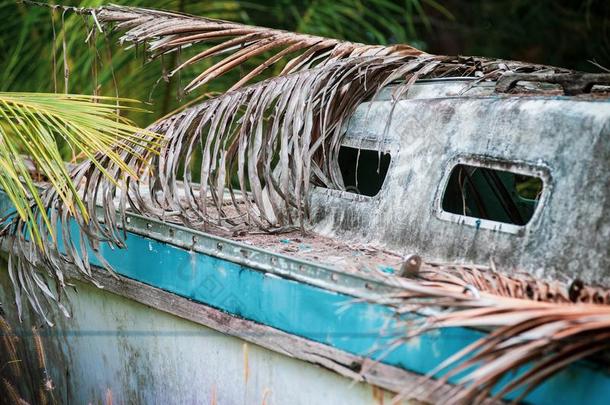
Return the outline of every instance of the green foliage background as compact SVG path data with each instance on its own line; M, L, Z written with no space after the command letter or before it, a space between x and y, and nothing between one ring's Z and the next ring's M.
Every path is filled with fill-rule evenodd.
M610 2L606 0L569 1L557 0L298 0L255 1L225 0L194 1L190 0L113 0L118 4L174 10L235 21L368 43L407 43L433 53L472 55L517 59L590 71L600 71L589 59L610 68ZM162 72L169 69L188 55L171 55L162 60L147 62L141 49L121 50L117 45L118 35L96 37L96 47L85 44L87 22L80 16L27 5L10 0L0 0L0 91L64 92L63 58L64 36L69 75L68 91L72 93L115 95L146 101L152 114L130 113L139 125L146 125L192 99L223 91L252 65L246 65L186 98L179 94L179 84L185 84L195 72L187 71L167 82L162 79ZM95 6L110 2L100 0L54 2L74 6Z

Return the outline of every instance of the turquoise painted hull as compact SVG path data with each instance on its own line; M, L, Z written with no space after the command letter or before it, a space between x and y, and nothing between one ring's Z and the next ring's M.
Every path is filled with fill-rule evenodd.
M326 270L298 261L274 256L235 242L134 216L127 238L128 248L123 250L102 246L101 253L118 274L223 311L234 316L252 321L356 355L377 358L383 363L421 374L427 373L445 359L482 336L483 332L462 328L452 328L431 332L409 342L388 353L384 350L392 340L391 332L395 329L394 312L389 306L353 300L357 294L347 294L348 289L323 287L324 283L315 283L317 273L321 279ZM605 404L610 396L610 375L592 364L579 363L553 376L526 397L528 402L539 404L569 404L574 403ZM288 277L285 272L272 270L280 259L283 267L297 269ZM247 260L236 260L229 251L238 251L252 256ZM188 240L208 248L185 249ZM308 278L300 278L298 271L309 272ZM100 265L94 255L90 255L92 264ZM166 237L154 230L164 228ZM172 243L167 242L168 234L173 236Z
M227 312L233 315L250 320L358 355L376 358L380 356L383 363L424 374L431 370L445 359L482 336L484 332L463 328L450 328L428 333L388 353L384 350L393 338L383 334L394 329L393 310L387 306L362 302L354 302L354 297L260 271L209 255L194 252L130 232L127 241L129 248L125 250L102 248L102 254L119 274ZM555 375L527 396L526 401L537 404L571 404L575 403L606 404L610 394L610 375L590 364L580 363ZM515 391L507 400L520 393Z

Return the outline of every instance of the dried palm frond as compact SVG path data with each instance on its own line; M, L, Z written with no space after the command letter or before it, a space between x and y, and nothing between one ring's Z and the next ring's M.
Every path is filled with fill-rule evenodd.
M44 249L28 243L23 221L17 218L11 225L13 259L8 268L20 302L23 294L38 312L45 314L37 292L48 301L56 298L33 267L49 268L59 290L64 286L62 267L69 262L93 279L88 255L93 252L104 266L110 268L98 251L101 243L124 248L126 237L119 232L128 210L206 230L212 228L233 232L253 229L276 232L295 227L306 228L309 210L308 190L314 185L343 189L337 160L346 122L361 103L374 98L381 89L397 81L392 102L400 100L414 82L421 78L445 76L472 76L492 80L509 71L538 71L548 67L480 58L458 58L425 54L408 47L372 47L164 12L116 7L83 10L102 24L116 24L118 29L126 29L125 42L150 42L149 50L159 55L190 45L231 37L182 64L178 69L213 55L229 53L228 57L202 72L186 89L193 89L230 70L248 58L273 50L281 50L233 86L233 90L152 124L149 130L164 134L166 142L159 156L138 145L132 147L142 160L118 150L129 170L97 154L102 166L85 161L70 172L86 207L93 213L99 204L102 208L88 221L71 215L58 193L48 189L41 200L62 233L62 246L54 242L43 233ZM424 306L446 306L455 311L440 315L417 331L423 333L431 328L456 326L497 328L492 334L443 363L441 368L458 364L467 355L474 355L467 364L486 363L479 371L469 372L460 383L465 393L453 398L478 400L487 395L504 375L532 360L536 361L531 374L506 388L531 388L560 368L587 355L605 349L609 306L549 302L548 291L552 291L555 302L564 300L565 289L546 283L461 269L443 274L422 273L423 280L407 280L401 283L405 292L397 297L405 302L397 307L400 314ZM297 53L279 76L245 87L240 86L282 58ZM587 337L596 344L582 348L571 340ZM109 181L102 173L108 173L117 181ZM544 350L547 344L556 351Z
M232 86L231 90L240 87L277 63L294 56L284 67L282 75L317 65L352 57L371 56L419 56L425 53L407 45L380 46L362 44L322 37L242 24L172 12L116 6L106 6L90 11L102 25L116 24L117 29L126 31L120 41L138 44L146 42L153 58L191 46L210 43L215 45L194 55L182 63L169 73L169 77L186 67L215 56L222 56L222 59L203 71L184 88L187 92L203 85L237 67L246 61L256 56L272 53L267 59Z
M26 404L30 403L43 404L57 404L53 391L55 388L48 372L46 356L42 338L37 328L33 327L31 340L22 335L23 330L17 332L10 326L9 321L0 311L0 357L0 404Z
M418 78L449 74L496 77L506 70L536 70L536 65L426 55L422 56L371 56L353 57L271 79L221 95L165 119L149 127L150 132L165 134L165 142L160 155L146 146L147 138L125 150L117 149L116 154L123 161L119 164L105 155L96 155L94 161L81 163L70 174L87 209L94 213L98 204L104 208L89 219L73 215L55 189L47 190L41 199L51 222L61 231L61 246L42 228L41 237L44 249L26 243L27 227L22 219L11 222L9 232L16 237L9 243L14 260L9 261L9 274L15 286L17 302L24 296L39 313L44 313L44 304L33 291L38 289L46 301L55 301L64 284L62 267L65 261L74 264L92 280L89 256L91 251L105 267L110 268L99 251L99 243L109 243L117 247L125 247L124 236L117 230L128 209L144 214L202 229L217 228L230 232L255 229L277 232L297 226L304 228L308 215L308 191L313 183L343 189L337 158L344 125L356 107L396 80L403 81L393 92L397 101ZM34 270L37 265L50 270L59 291L55 295ZM199 180L192 177L196 168L201 174ZM117 186L123 190L117 203ZM141 181L133 173L144 174ZM45 211L35 209L39 216Z
M27 405L28 403L22 399L17 390L9 381L3 378L2 381L2 389L5 395L6 400L6 404L12 404Z
M437 317L423 329L455 327L493 328L491 333L473 343L440 364L428 375L432 377L444 372L438 382L442 383L460 374L455 391L448 393L446 403L474 403L488 397L494 389L493 397L499 399L510 393L520 391L514 401L518 402L544 381L577 361L610 349L610 308L606 306L582 304L573 305L524 302L520 300L510 301L498 300L495 305L446 313Z
M0 219L0 236L8 234L20 234L19 245L32 240L32 247L14 250L23 254L14 256L15 260L9 260L9 275L14 287L20 313L21 290L25 292L29 302L41 313L42 305L36 296L29 293L33 290L41 291L47 300L55 301L59 298L46 285L45 279L36 273L33 251L45 252L50 249L56 254L61 249L71 245L64 236L58 235L58 213L52 208L57 204L61 204L64 224L68 224L72 218L79 223L88 223L97 210L95 205L87 206L80 192L82 178L68 172L57 145L56 138L63 138L76 154L81 154L88 159L86 164L97 168L97 174L116 186L121 182L121 177L106 168L111 164L127 176L134 177L138 175L129 164L130 159L138 160L144 150L155 153L159 146L160 136L138 128L119 115L118 108L130 109L117 103L130 102L123 99L77 95L33 93L0 93L0 185L15 209L1 214L6 217ZM47 190L41 191L23 156L23 152L28 153L28 159L42 172L47 183ZM60 287L64 285L63 274L61 270L52 274ZM57 265L48 270L62 267Z
M14 338L14 334L12 328L2 315L0 313L0 333L2 337L0 346L2 349L2 364L0 364L0 369L4 370L5 369L9 370L14 378L19 378L21 375L21 369L19 366L19 359L17 354L17 350Z
M465 269L440 267L422 272L418 280L406 280L400 284L404 291L394 297L402 300L397 306L399 317L404 313L432 307L442 307L442 311L416 321L399 322L391 333L398 337L393 347L435 329L460 327L490 330L488 334L446 359L427 375L426 379L436 377L440 386L448 381L456 384L454 389L446 393L441 402L450 404L481 403L491 396L493 401L511 395L515 402L520 401L543 382L574 363L610 349L610 306L587 303L573 303L562 296L570 288L559 283L551 284L554 291L563 292L559 300L513 293L523 287L522 282L533 283L548 292L549 284L532 278L524 280L474 268ZM427 395L418 390L416 383L407 386L397 398ZM601 288L581 285L581 291L609 292Z
M329 48L318 48L314 45L287 65L289 73L229 92L189 108L152 125L149 129L165 135L166 143L159 157L140 145L134 145L131 151L136 158L120 150L116 152L125 162L118 164L102 155L95 156L101 164L83 163L70 172L85 205L92 213L99 204L103 211L89 220L71 214L55 190L48 190L42 200L46 210L36 209L37 214L51 213L50 221L61 230L61 246L44 232L41 237L43 249L26 243L26 226L19 219L11 224L10 233L16 237L10 242L13 256L9 270L19 303L23 295L38 312L43 312L43 303L32 291L38 289L46 300L55 301L56 297L32 268L39 266L50 270L59 291L64 285L62 268L65 261L74 264L92 280L88 254L93 253L105 267L110 268L99 251L100 242L124 248L124 236L117 230L128 209L144 214L202 229L213 227L230 232L257 229L275 232L305 226L308 216L308 191L313 184L343 189L337 161L344 125L359 104L374 97L383 88L395 81L403 82L394 91L394 100L398 101L418 78L452 75L494 78L507 71L537 71L548 67L521 63L475 58L459 58L422 54L409 47L368 47L333 40ZM178 14L111 6L94 9L78 9L80 13L90 14L97 24L117 23L121 29L128 29L127 37L137 42L159 38L165 53L179 46L201 42L206 38L197 35L218 30L226 23ZM296 44L325 43L323 39L242 26L268 38L273 44L277 36L284 35ZM202 80L218 76L213 69L200 75ZM220 70L236 65L226 58ZM115 204L118 184L125 190ZM320 55L324 61L313 65L304 60L314 61ZM144 181L138 181L134 173L144 173ZM247 41L257 38L259 34L252 34ZM114 180L110 181L101 174L109 175Z
M610 290L599 286L585 285L582 280L575 279L568 285L557 280L551 281L539 279L527 273L504 274L491 268L484 267L457 265L427 266L418 273L418 278L429 281L453 284L465 288L471 286L477 290L491 293L498 296L548 302L567 303L574 302L610 305Z

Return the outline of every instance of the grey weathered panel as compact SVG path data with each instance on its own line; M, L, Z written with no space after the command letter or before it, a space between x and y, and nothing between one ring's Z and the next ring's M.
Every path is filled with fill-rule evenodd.
M392 160L385 183L379 195L369 198L335 190L316 189L312 196L317 230L325 234L378 244L407 253L419 252L428 260L488 263L490 259L503 268L524 270L546 277L579 277L592 282L610 283L609 249L610 227L609 213L610 102L561 97L467 96L444 97L437 91L426 90L397 103L386 136L383 132L391 110L390 101L376 101L363 104L348 125L346 145L368 147L377 143L377 148L392 153ZM442 220L439 212L444 182L455 162L461 158L490 163L516 171L530 170L545 179L545 188L537 212L529 223L514 233ZM446 85L427 83L427 88ZM493 228L498 223L486 224Z

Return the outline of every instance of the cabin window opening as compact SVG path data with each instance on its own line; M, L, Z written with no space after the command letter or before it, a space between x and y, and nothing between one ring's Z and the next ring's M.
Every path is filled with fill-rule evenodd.
M378 151L378 150L362 149L345 146L340 146L338 161L339 167L346 192L372 197L376 196L380 191L384 183L389 167L391 160L390 154Z
M543 191L543 180L539 177L489 168L458 164L451 171L442 199L442 210L454 214L520 226L524 226L531 220L538 205Z

